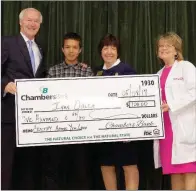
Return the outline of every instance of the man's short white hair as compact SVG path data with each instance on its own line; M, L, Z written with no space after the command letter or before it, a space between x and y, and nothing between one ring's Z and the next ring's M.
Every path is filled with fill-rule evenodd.
M20 13L19 16L19 20L22 20L26 11L31 10L36 11L40 13L40 23L42 23L42 16L41 12L34 8L25 8L27 9L23 9Z

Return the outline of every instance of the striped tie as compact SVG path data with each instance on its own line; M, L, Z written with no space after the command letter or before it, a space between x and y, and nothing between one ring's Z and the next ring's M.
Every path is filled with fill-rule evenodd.
M35 60L33 51L32 46L32 44L33 42L29 40L30 41L27 41L29 45L29 48L28 48L31 61L33 72L34 75L35 73Z

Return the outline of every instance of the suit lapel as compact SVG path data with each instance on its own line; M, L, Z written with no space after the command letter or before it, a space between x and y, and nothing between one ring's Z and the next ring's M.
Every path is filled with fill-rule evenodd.
M28 49L26 44L22 36L20 34L17 39L17 42L19 46L18 46L25 59L26 62L32 74L33 74L33 71L30 58Z
M36 43L41 55L40 63L42 61L43 55L43 51L41 47L35 38L35 43Z

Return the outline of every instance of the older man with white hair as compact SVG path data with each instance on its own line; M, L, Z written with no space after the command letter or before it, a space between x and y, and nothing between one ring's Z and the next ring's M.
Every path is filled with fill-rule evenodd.
M2 125L1 132L1 149L2 153L1 162L1 189L5 190L12 189L13 165L15 161L15 155L17 154L20 158L20 160L22 167L20 170L20 174L17 174L17 177L20 177L22 181L22 186L18 189L35 189L34 176L33 172L37 172L33 169L39 168L36 163L37 159L38 152L38 148L29 147L27 148L16 148L15 125L15 98L16 86L14 82L15 79L19 79L40 78L45 77L46 72L43 63L43 55L40 47L35 40L35 37L39 30L42 22L42 16L40 12L36 9L32 8L28 8L21 11L19 15L20 34L16 36L10 36L2 37L1 62L2 75L1 76L1 95L2 103L1 112L2 116L1 125Z

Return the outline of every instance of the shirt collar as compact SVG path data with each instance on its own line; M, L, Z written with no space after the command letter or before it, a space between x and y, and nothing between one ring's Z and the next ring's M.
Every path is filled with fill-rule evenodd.
M20 33L25 41L26 42L30 40L30 39L28 39L21 31ZM34 43L35 42L33 38L31 41Z
M104 63L103 69L106 70L110 69L115 66L119 64L121 62L120 59L117 59L115 63L109 68L106 68L106 65Z
M71 67L75 69L77 69L79 66L79 62L75 64L67 64L64 60L63 62L63 66L66 68L71 68Z

